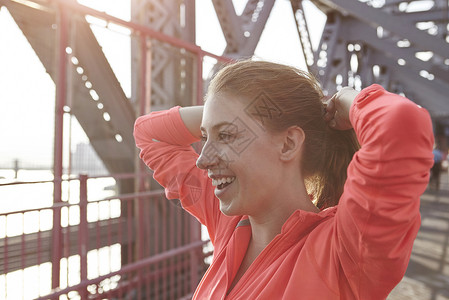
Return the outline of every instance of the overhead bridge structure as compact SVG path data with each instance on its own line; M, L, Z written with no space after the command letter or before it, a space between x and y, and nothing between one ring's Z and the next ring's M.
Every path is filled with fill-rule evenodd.
M209 255L201 239L200 226L184 212L173 212L158 200L163 198L159 187L139 160L133 137L133 125L136 118L151 111L201 103L209 78L226 63L253 55L276 1L272 0L248 0L241 14L237 14L232 0L211 0L226 43L221 54L208 53L195 44L195 5L201 5L201 1L187 0L131 0L131 20L123 20L80 4L74 0L0 0L0 6L7 9L55 83L56 89L54 160L54 205L50 208L53 224L51 229L11 238L0 236L0 254L4 256L0 271L4 274L47 262L52 264L51 294L40 296L44 299L75 293L83 299L99 299L106 295L111 298L181 299L190 297L206 265L204 259ZM392 92L403 94L430 112L437 127L449 127L449 5L447 0L291 0L291 16L295 21L298 37L302 48L297 55L304 57L306 68L318 78L325 93L330 96L345 85L360 89L376 82ZM85 189L87 177L80 177L80 201L75 205L64 202L62 190L64 148L67 139L64 135L64 115L74 116L88 137L91 145L118 186L117 197L101 201L120 200L120 216L88 223L87 219L88 201ZM127 95L95 33L95 27L118 32L129 39L129 43L116 47L131 47L131 94ZM121 245L121 269L92 279L87 276L87 252L95 250L95 240L102 247L117 243ZM77 283L61 289L61 260L74 255L80 258L80 274ZM310 5L314 5L327 17L319 44L313 47L309 28L314 18ZM79 220L72 227L60 225L63 208L74 205L80 212ZM210 72L204 72L203 68L207 61L215 63ZM117 278L115 285L102 289L110 278ZM26 251L28 241L34 250ZM176 216L175 220L167 220L168 216ZM83 241L85 247L75 247ZM30 211L14 212L24 215ZM115 243L114 236L121 237Z
M434 118L444 120L449 118L449 61L448 4L446 0L422 1L371 0L367 1L342 0L324 1L317 0L311 1L328 17L317 49L313 50L306 19L312 19L314 15L307 15L301 0L291 2L303 51L297 55L304 55L308 70L318 77L328 95L334 93L339 87L349 85L359 89L377 82L393 92L401 93L429 110ZM81 124L95 150L111 173L130 172L134 170L135 150L132 134L132 125L139 112L138 100L142 91L140 73L141 63L145 54L147 63L151 60L151 70L147 70L147 91L145 108L160 109L177 104L192 105L197 97L197 85L194 71L198 66L196 54L185 50L181 45L174 45L149 37L147 43L152 44L147 53L141 53L142 47L136 44L142 42L136 35L132 35L133 52L132 57L133 95L127 98L88 22L89 10L75 4L68 5L57 1L2 1L0 3L8 9L52 78L57 82L58 70L57 55L59 6L66 7L67 29L67 46L73 51L64 55L67 61L66 98L64 103ZM212 0L227 45L222 54L227 58L236 59L253 55L275 1L249 1L241 15L237 15L232 0ZM195 46L195 16L194 1L171 1L134 0L132 4L133 24ZM105 22L115 23L105 13L95 18L106 17ZM130 27L129 32L139 32L137 28ZM180 23L181 6L184 22ZM37 3L30 7L27 3Z
M326 89L331 93L338 87L348 85L362 88L373 83L379 83L392 92L405 94L409 98L428 109L434 118L447 119L449 108L448 104L449 80L449 64L448 1L366 1L334 0L332 1L312 1L328 16L318 49L305 49L306 61L311 71L317 74ZM303 41L305 32L303 23L299 22L302 14L300 1L292 1L298 25L298 29Z

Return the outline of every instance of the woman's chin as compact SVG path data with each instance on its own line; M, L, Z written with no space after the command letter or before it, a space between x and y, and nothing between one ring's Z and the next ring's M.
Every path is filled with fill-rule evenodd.
M233 208L231 202L225 202L221 200L220 201L220 210L224 215L229 216L235 216L240 214L234 209Z
M238 189L238 183L235 181L225 187L220 189L217 187L215 187L214 193L217 198L219 199L220 205L220 210L221 210L223 214L231 216L232 215L238 215L236 214L231 212L233 209L233 203L235 204L236 203L235 196L236 192Z

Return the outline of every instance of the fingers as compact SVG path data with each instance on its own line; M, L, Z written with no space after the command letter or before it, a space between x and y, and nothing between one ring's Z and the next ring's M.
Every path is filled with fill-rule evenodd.
M352 125L349 119L349 113L351 105L356 97L358 92L353 89L349 87L344 87L339 91L332 96L328 101L325 106L325 110L324 119L328 124L328 126L334 129L343 130L351 129Z
M333 119L336 111L335 99L335 95L333 95L327 102L325 105L325 110L324 119L327 123L328 122Z

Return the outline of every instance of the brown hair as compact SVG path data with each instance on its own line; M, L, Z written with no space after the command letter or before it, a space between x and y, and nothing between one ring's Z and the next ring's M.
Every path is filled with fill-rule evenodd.
M342 193L348 165L353 155L360 148L353 130L343 131L331 129L323 118L323 94L319 84L315 78L308 73L292 67L264 61L252 61L246 60L229 65L218 72L211 82L208 89L208 96L223 93L240 96L251 102L259 97L265 97L278 113L276 118L264 118L263 123L264 128L275 132L279 132L296 125L302 128L306 135L301 168L309 195L313 195L316 206L320 209L336 205Z

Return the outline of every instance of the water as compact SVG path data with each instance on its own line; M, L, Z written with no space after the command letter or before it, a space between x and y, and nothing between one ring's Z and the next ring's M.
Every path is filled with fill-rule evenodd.
M33 299L51 292L51 263L48 262L21 270L0 275L0 300ZM53 183L38 183L35 184L0 186L0 214L10 213L16 211L28 209L36 209L51 206L53 202ZM53 227L51 209L18 214L0 215L0 238L11 237L41 231L49 230ZM121 247L118 243L111 246L89 251L87 255L88 264L87 277L90 279L119 270L121 266ZM99 220L120 217L120 199L104 202L88 204L88 222L95 222ZM77 254L61 260L60 288L64 288L70 285L74 285L80 282L80 258ZM34 170L19 170L17 179L14 179L15 170L0 170L0 183L19 181L25 181L52 180L53 175L50 171ZM88 179L88 201L103 199L115 195L115 190L109 188L115 185L115 180L111 178ZM79 181L62 182L62 200L75 205L79 202ZM63 227L79 224L79 209L76 205L70 208L64 207L61 211L61 223ZM105 289L113 288L120 278L113 278ZM69 299L80 299L76 293L71 293ZM65 295L59 299L68 299Z

